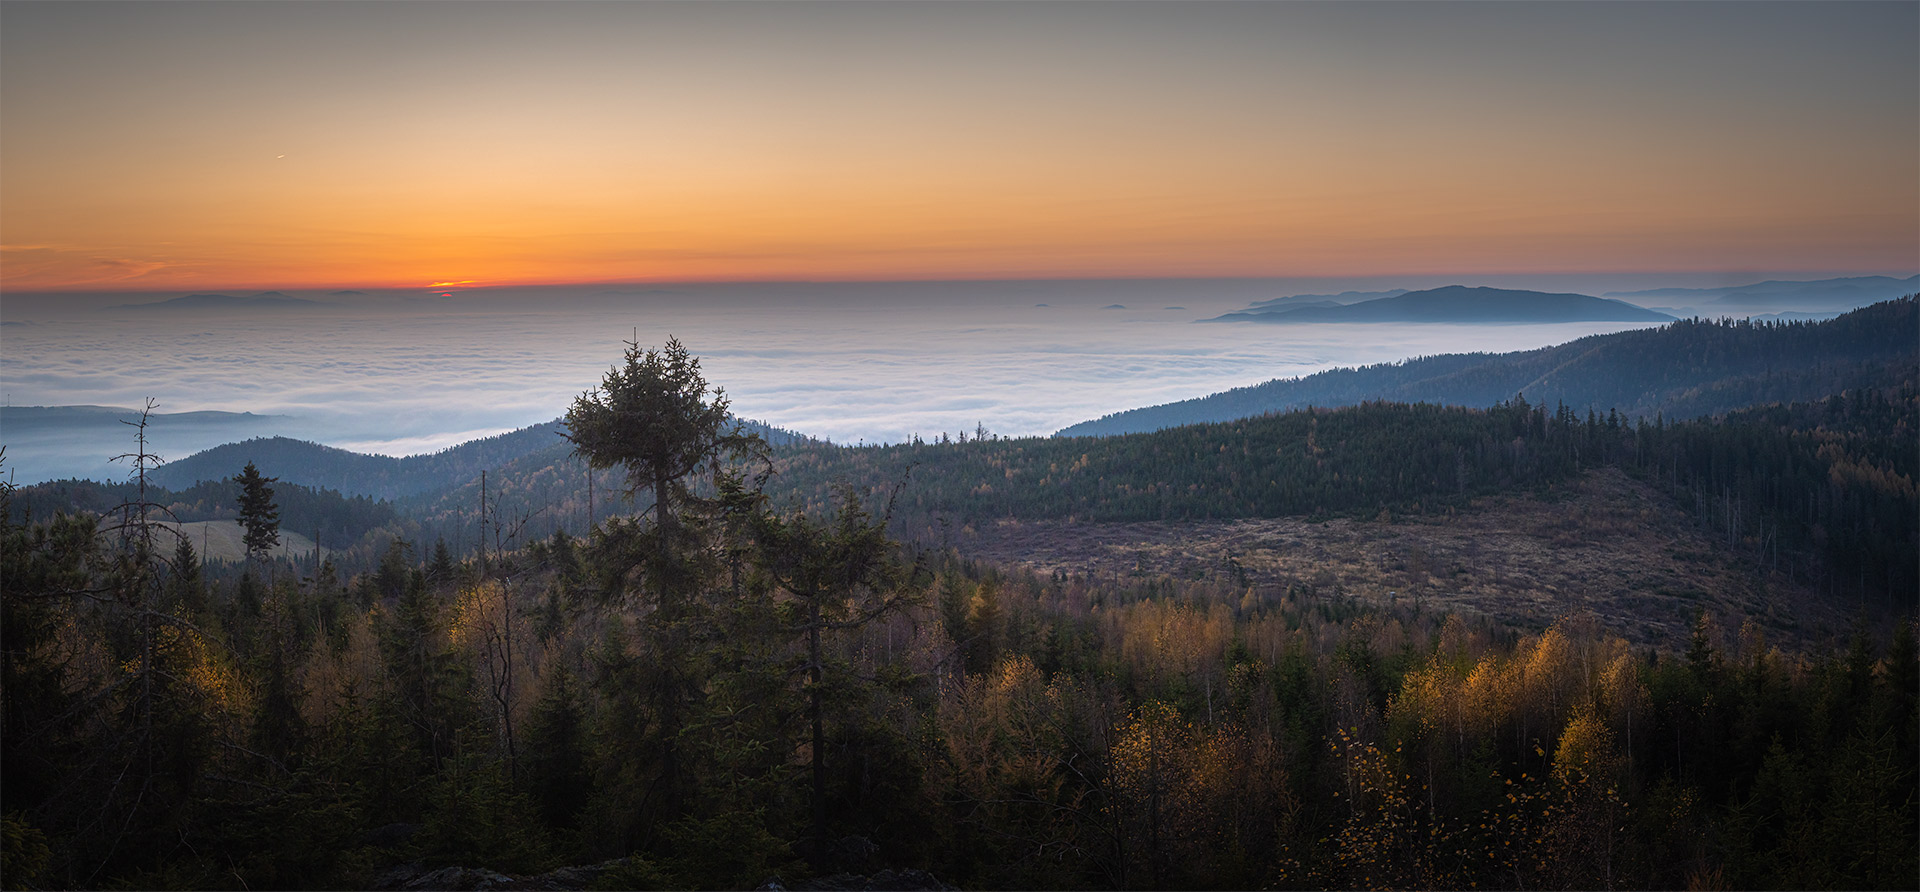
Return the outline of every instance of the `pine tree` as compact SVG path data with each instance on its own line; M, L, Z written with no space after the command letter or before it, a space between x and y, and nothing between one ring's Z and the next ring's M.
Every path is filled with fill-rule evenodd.
M231 478L241 485L242 491L238 500L239 522L243 529L243 541L249 559L264 559L269 551L280 544L278 506L273 500L274 492L270 485L279 479L262 476L252 461L246 464L241 474Z
M436 540L431 560L426 571L429 584L436 586L445 586L454 580L454 565L444 539L444 537Z
M701 680L695 676L698 592L717 569L708 557L702 524L686 522L706 510L685 481L695 474L718 466L723 455L754 455L765 449L758 437L724 429L729 415L723 391L708 386L697 360L674 338L660 350L642 350L636 342L628 341L623 363L608 370L601 386L578 397L564 418L575 453L595 469L624 468L630 495L649 489L654 497L652 529L642 531L636 523L607 522L608 540L621 542L609 563L639 566L653 609L646 617L647 663L644 686L653 726L649 736L659 770L659 784L649 788L644 800L658 804L658 814L676 814L691 796L694 779L682 759L681 733L702 696Z
M811 854L817 865L824 862L827 839L824 694L827 665L822 644L822 633L856 629L917 602L918 592L911 586L912 569L898 562L895 543L886 536L887 519L869 516L851 488L842 488L840 511L831 523L818 522L798 513L784 518L763 513L758 519L758 533L767 570L796 608L787 629L805 635L808 713L811 728L812 834Z
M187 536L180 536L177 542L171 566L172 573L168 587L169 607L179 612L183 617L194 618L205 612L208 606L201 572L200 559Z
M555 827L573 827L592 790L593 780L589 767L589 719L571 672L561 665L547 678L543 695L535 706L526 731L525 783L533 801L548 824Z
M663 532L674 524L673 502L684 493L681 481L732 447L745 446L748 436L722 433L729 413L723 389L710 389L700 370L700 363L675 339L670 338L662 350L642 350L636 342L629 342L623 364L608 371L601 386L577 398L565 418L575 453L597 469L620 467L627 471L629 493L652 490L657 527Z

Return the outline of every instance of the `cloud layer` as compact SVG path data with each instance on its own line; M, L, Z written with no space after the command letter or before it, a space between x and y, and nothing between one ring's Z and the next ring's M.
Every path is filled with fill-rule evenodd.
M211 409L287 415L286 433L349 448L395 454L429 451L469 438L554 418L619 360L625 339L655 347L675 335L700 358L709 381L724 388L737 414L840 442L887 442L985 427L1002 435L1041 435L1102 414L1335 367L1445 352L1531 348L1630 325L1241 327L1191 324L1194 319L1246 304L1247 287L1169 282L736 287L495 302L492 306L346 304L323 318L192 313L167 316L96 310L9 329L0 371L11 405L137 405L151 395L164 413ZM36 459L17 447L7 457L23 470ZM1115 302L1141 309L1104 309Z

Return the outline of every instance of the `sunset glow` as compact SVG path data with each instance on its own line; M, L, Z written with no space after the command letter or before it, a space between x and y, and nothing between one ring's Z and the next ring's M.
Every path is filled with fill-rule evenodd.
M1303 275L1780 269L1899 272L1914 267L1920 234L1914 4L1441 5L723 4L170 4L8 4L4 32L4 172L0 176L0 283L10 290L476 286L589 281Z

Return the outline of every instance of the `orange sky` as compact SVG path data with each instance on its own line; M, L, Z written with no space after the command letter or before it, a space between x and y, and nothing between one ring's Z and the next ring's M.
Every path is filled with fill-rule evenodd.
M626 280L1335 275L1756 269L1911 274L1920 263L1920 85L1916 4L1346 4L792 4L5 4L0 17L0 286L8 290L388 287Z

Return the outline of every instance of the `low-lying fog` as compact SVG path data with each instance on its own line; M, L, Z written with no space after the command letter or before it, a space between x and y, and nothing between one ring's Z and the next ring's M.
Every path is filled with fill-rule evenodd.
M1257 300L1306 291L1440 284L1395 282L1278 282L1272 280L664 286L422 294L298 293L316 304L233 310L125 309L175 295L8 298L0 372L8 406L137 405L152 396L160 413L214 410L284 416L235 426L155 425L160 454L171 459L246 435L284 434L360 451L404 456L558 417L618 359L627 338L654 347L675 335L701 359L708 381L725 388L736 414L842 443L878 443L984 427L999 435L1041 435L1103 414L1326 369L1437 353L1526 349L1643 325L1618 323L1495 326L1194 324ZM17 482L67 476L124 477L105 458L131 449L130 431L94 427L84 436L0 431Z

